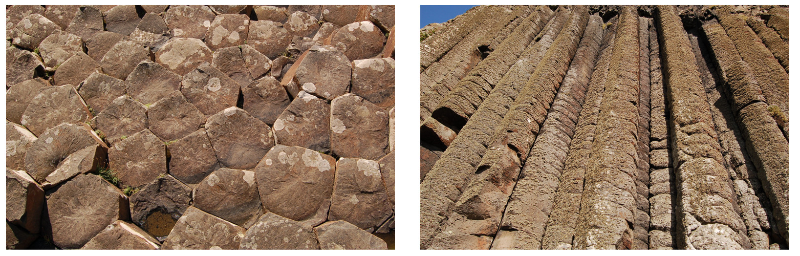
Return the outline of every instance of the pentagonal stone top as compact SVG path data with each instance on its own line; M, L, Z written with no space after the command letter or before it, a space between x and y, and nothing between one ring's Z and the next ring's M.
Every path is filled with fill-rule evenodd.
M134 5L118 5L105 12L104 16L105 26L106 30L112 32L118 33L123 35L127 35L131 33L137 26L141 19L138 15L136 9Z
M335 158L306 148L276 145L265 156L254 170L256 174L260 197L265 208L269 211L294 220L301 221L311 218L322 207L328 207L326 203L330 198L332 192L335 167Z
M204 124L205 116L178 91L173 91L171 94L150 106L147 111L149 129L156 135L164 141L170 141L179 139L197 130Z
M148 12L144 15L139 23L136 28L142 31L157 34L163 34L169 32L169 28L166 24L163 18L156 13L156 14Z
M358 18L359 10L362 6L354 5L324 5L322 11L322 20L333 23L339 27L346 25L353 22Z
M172 72L160 64L147 61L139 63L126 79L127 94L132 96L135 99L145 105L152 104L166 97L173 92L180 90L181 76Z
M167 167L165 146L163 142L151 132L145 129L115 144L108 151L109 167L119 179L120 186L140 187L149 183L156 179L159 175L167 173Z
M13 34L9 35L12 39L12 43L23 48L31 50L36 49L44 39L56 30L60 30L59 26L45 17L39 14L31 14L19 21L13 28Z
M56 86L69 84L77 88L80 84L82 82L93 73L101 71L100 64L84 53L81 52L67 59L64 63L62 63L56 71L53 77Z
M203 39L211 23L214 19L215 15L208 6L171 6L164 16L166 24L172 31L173 36L187 38L192 38Z
M278 117L290 103L289 97L283 86L274 78L270 76L266 76L256 81L248 84L242 87L243 100L243 108L255 117L269 125L272 125Z
M128 219L130 215L127 207L119 207L128 204L128 199L120 190L97 175L89 174L84 174L76 177L56 189L47 199L48 211L52 228L53 243L61 249L75 249L81 247L97 234L118 219Z
M314 228L314 232L316 233L321 249L326 250L355 250L359 249L370 250L385 250L388 248L386 242L364 230L360 229L356 226L345 221L334 221L332 222L328 222Z
M87 250L111 250L115 249L120 250L156 250L160 248L160 244L157 240L140 228L135 225L119 220L108 226L94 237L81 248Z
M348 94L337 98L332 101L331 106L330 126L331 132L331 146L332 152L342 157L353 157L377 160L388 152L389 124L388 115L387 111L353 94Z
M385 186L380 171L379 163L371 160L350 158L342 158L337 162L335 183L328 220L344 220L352 223L362 229L369 230L373 230L391 216L393 206L388 198Z
M278 22L284 22L287 18L288 14L286 8L282 7L274 6L253 6L253 11L256 15L258 20L268 20Z
M106 52L100 62L102 68L105 73L113 77L125 80L138 64L143 61L150 60L149 56L149 52L145 46L133 41L123 40L118 42Z
M46 88L50 85L46 80L39 78L35 79L30 79L16 84L7 90L6 99L6 119L16 123L20 123L23 113L35 96L39 94L41 90Z
M42 62L37 55L31 52L14 47L8 47L6 51L6 88L8 88L15 84L19 83L26 80L33 79L36 74L37 70L43 71L44 67Z
M92 145L99 144L104 145L100 139L90 129L86 124L73 124L65 123L47 130L38 137L40 138L33 142L25 157L25 170L38 182L44 182L46 177L55 170L58 165L71 154Z
M21 125L6 121L6 169L25 170L25 166L24 163L27 150L37 138L37 137Z
M299 11L295 11L289 15L287 20L284 26L287 30L292 36L298 36L302 37L311 35L319 29L319 23L317 18L305 12Z
M249 228L242 239L240 246L241 249L261 250L270 249L286 250L295 249L318 249L319 247L317 239L311 228L301 225L300 223L273 213L266 213L260 218L256 224Z
M395 5L373 5L370 14L370 20L376 25L380 27L384 30L388 30L395 26Z
M213 54L212 65L234 80L240 85L246 85L253 81L242 53L242 46L232 46L218 49Z
M167 238L162 245L162 249L172 250L177 249L238 249L242 238L246 230L241 227L215 216L193 207L189 207L177 222Z
M233 80L216 68L207 63L205 63L183 76L181 91L188 101L195 105L204 115L212 115L229 107L235 106L237 102L240 88L238 83Z
M179 75L183 75L191 71L204 62L212 62L213 52L208 48L204 42L198 39L190 38L174 38L156 52L156 61Z
M351 66L349 59L341 52L330 46L314 46L309 51L305 58L300 62L295 75L298 83L304 91L331 100L336 97L345 94L350 84Z
M259 20L251 22L248 33L247 44L251 46L266 56L271 59L275 58L281 55L292 40L292 37L287 30L281 23L268 20Z
M125 95L126 91L125 85L123 81L119 79L97 72L95 72L88 76L83 82L78 90L78 92L84 100L88 107L95 113L100 113L108 106L112 103L112 101L120 96Z
M388 109L394 106L395 84L395 74L394 59L390 58L383 58L381 59L365 59L353 61L352 85L351 92L363 98L384 109Z
M303 91L301 91L298 95L276 120L273 127L279 144L303 147L322 152L330 152L330 104L326 101Z
M172 229L176 221L180 218L191 203L192 189L168 174L163 176L155 180L142 188L130 197L132 222L143 228L148 233L156 237L166 237Z
M172 176L185 183L190 184L197 184L209 174L219 167L218 162L210 141L207 136L205 129L200 129L182 138L167 144L171 157L169 164L169 171Z
M29 130L35 134L42 134L45 130L63 123L81 123L85 122L91 118L90 112L78 93L72 85L66 85L62 86L53 86L42 89L31 101L22 116L20 124L25 125Z
M272 133L270 127L241 109L234 107L230 107L208 118L205 127L209 138L220 162L225 166L229 168L248 169L254 167L274 144Z
M248 16L243 14L221 14L216 16L210 27L207 31L205 36L208 47L213 50L226 47L241 45L247 37L250 20Z
M121 34L105 31L100 32L96 33L91 37L85 40L85 46L87 50L87 54L94 59L99 62L109 50L121 40L125 37Z
M50 69L54 69L68 59L74 55L83 52L82 45L83 47L83 41L79 36L61 31L55 31L42 41L39 46L39 52L45 66Z
M224 168L221 168L213 172L197 185L194 191L193 202L193 206L197 208L233 223L246 228L250 227L258 218L262 213L262 208L258 193L254 172L250 171Z
M100 10L96 8L91 6L87 6L80 9L75 18L71 22L66 31L77 35L85 39L89 38L94 35L94 34L104 30L103 18L103 14Z
M80 11L80 5L48 5L43 15L55 23L59 26L61 30L66 30L73 19Z
M272 67L272 61L263 54L251 46L249 45L242 45L241 50L246 66L249 71L251 79L256 79L268 73Z
M361 21L348 24L339 29L333 37L331 43L334 46L344 53L350 59L364 59L373 57L379 54L383 49L383 47L386 42L386 37L380 29L372 23L368 21Z
M126 94L115 99L108 107L98 114L94 122L95 126L105 137L108 142L113 145L122 140L123 137L127 138L147 128L147 109L140 103L127 96Z

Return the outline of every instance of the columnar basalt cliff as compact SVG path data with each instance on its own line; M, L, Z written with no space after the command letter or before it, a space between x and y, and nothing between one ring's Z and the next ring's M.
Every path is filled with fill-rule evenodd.
M420 157L420 236L422 249L788 249L789 233L788 6L478 6L443 24L430 24L420 31Z

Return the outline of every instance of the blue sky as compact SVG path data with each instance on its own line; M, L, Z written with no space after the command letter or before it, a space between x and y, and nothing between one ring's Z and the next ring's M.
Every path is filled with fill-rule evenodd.
M475 5L420 5L420 28L421 28L428 24L433 23L441 23L451 19L459 15L464 13Z

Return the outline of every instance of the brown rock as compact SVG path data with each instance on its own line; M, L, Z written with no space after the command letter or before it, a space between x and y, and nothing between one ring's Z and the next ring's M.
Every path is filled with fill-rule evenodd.
M298 56L315 45L323 45L315 41L309 37L303 37L295 36L287 48L287 52L292 56Z
M108 31L118 33L124 35L129 35L137 26L141 20L134 5L118 5L105 12L104 15L105 29Z
M169 5L141 5L141 6L147 13L156 14L160 13L165 11L168 6Z
M394 59L387 58L381 59L371 59L357 60L353 61L352 84L351 92L356 94L382 108L387 109L394 106L394 100L395 88L394 84L395 76Z
M48 197L47 202L49 220L52 226L53 243L61 249L74 249L82 247L93 237L115 221L130 219L130 214L128 206L128 198L118 189L98 176L90 174L84 174L76 177L59 187Z
M164 18L167 25L172 31L172 35L176 37L203 39L211 23L214 19L215 15L209 7L205 6L195 6L170 6L165 15Z
M166 145L171 156L169 163L169 171L174 177L183 182L189 184L197 184L208 175L219 167L215 153L204 129L200 129L182 138Z
M319 245L316 237L311 228L300 224L300 223L273 213L266 213L250 228L247 231L240 244L241 249L261 250L270 249L284 250L299 249L318 249Z
M246 15L240 14L221 14L216 16L207 31L205 36L206 40L205 41L210 49L215 50L221 48L241 45L247 37L250 20Z
M42 58L42 61L45 67L50 70L54 70L65 61L74 55L83 52L83 42L79 36L61 31L55 31L42 41L39 46L39 52Z
M181 85L181 92L185 95L187 100L196 106L201 112L207 116L212 115L226 108L236 105L240 89L238 83L230 78L221 71L207 63L204 63L191 72L184 75Z
M345 221L331 221L314 228L314 232L316 233L321 249L326 250L386 250L387 246L386 242L366 231L360 229L356 226Z
M45 130L63 123L82 123L91 119L91 115L87 107L75 89L70 85L53 86L43 89L33 98L23 114L20 123L25 126L33 133L37 135L42 134Z
M209 5L210 9L215 13L219 15L226 14L237 14L241 12L245 9L246 5Z
M112 145L147 128L147 109L140 103L126 95L117 98L93 120L95 128L102 132L107 142Z
M159 175L167 173L166 153L164 143L149 130L145 129L115 144L108 151L109 167L119 179L120 187L140 187L149 183L156 179Z
M124 36L120 34L106 31L103 31L96 33L91 37L85 40L85 46L87 50L87 54L95 60L99 62L111 48L124 38Z
M34 14L42 14L45 12L45 8L40 5L15 5L11 6L7 6L6 15L7 28L11 28L21 20L29 15Z
M255 223L259 216L263 213L261 203L259 199L254 171L241 170L224 168L220 168L212 173L197 185L194 191L193 202L193 206L204 211L226 220L243 227L248 228Z
M213 54L212 65L217 69L235 81L240 85L247 85L253 81L250 74L243 56L241 46L233 46L225 48L217 49Z
M319 29L319 23L317 18L313 16L308 13L301 11L293 11L288 17L287 21L284 23L284 27L286 28L290 35L294 36L298 36L302 37L312 35Z
M275 78L267 76L241 87L244 101L243 108L261 121L269 125L273 125L275 121L278 117L290 103L288 94Z
M255 167L261 159L274 144L273 137L270 127L252 116L245 111L235 107L230 107L208 118L205 125L206 131L219 161L225 166L229 168L247 169Z
M183 75L193 70L204 62L211 62L213 57L212 52L201 40L192 38L175 38L171 40L156 52L156 61L179 75Z
M13 47L8 47L6 51L6 88L8 88L15 84L31 79L35 78L36 74L44 72L44 67L42 61L38 56L31 52Z
M377 159L388 153L389 122L387 112L362 98L352 94L346 94L333 100L331 104L331 119L330 123L331 135L331 148L332 152L341 157L353 157L369 159Z
M148 127L154 134L166 142L179 139L197 130L204 124L205 116L178 91L174 91L166 97L158 101L147 109Z
M351 74L351 64L348 58L341 52L330 46L314 46L309 50L308 54L300 63L295 74L298 83L304 91L331 100L346 93L350 84Z
M129 75L137 66L141 61L150 61L149 52L145 46L139 43L133 41L121 40L109 49L103 57L100 62L102 68L105 73L113 77L120 79L126 79Z
M71 22L74 18L80 11L80 5L48 5L43 15L59 26L61 30L66 30Z
M172 250L179 249L238 249L241 240L245 233L245 229L234 224L200 210L194 207L189 207L177 222L167 238L162 245L162 249Z
M272 67L272 61L263 54L258 51L250 45L242 45L241 48L242 55L244 59L246 67L248 68L250 75L251 79L257 79L268 73Z
M324 5L322 11L322 20L325 21L330 22L340 27L356 21L357 17L362 6L356 5Z
M327 41L334 32L340 28L342 26L339 26L329 22L324 22L320 27L320 28L314 36L312 41L319 43L323 43Z
M31 243L33 243L37 239L38 235L29 233L24 229L8 223L6 221L6 249L25 249L29 247Z
M369 16L370 14L370 21L376 25L382 28L382 30L388 30L395 26L395 5L374 5L371 10Z
M81 52L67 59L64 63L62 63L56 71L53 77L56 86L69 84L77 88L87 77L96 72L101 72L100 64L84 53Z
M65 123L47 130L38 137L40 138L33 142L25 156L25 170L38 182L43 182L48 175L54 171L61 163L65 159L70 155L89 146L97 144L104 145L98 136L92 132L87 125L83 124L82 125Z
M91 37L96 33L103 31L104 27L103 14L101 10L95 7L81 7L76 14L75 19L74 17L66 30L68 32L79 36L80 38L87 39Z
M394 207L395 201L395 152L393 151L388 154L380 159L378 162L380 169L382 179L386 188L386 192L389 200Z
M59 26L45 17L39 14L31 14L19 21L13 28L13 35L7 35L12 37L12 44L30 50L36 49L44 39L56 30L60 30Z
M139 63L136 67L128 76L125 83L127 88L127 94L143 104L148 105L160 100L166 98L172 93L179 90L181 81L181 76L176 74L159 64L147 61Z
M279 56L273 60L271 69L269 74L274 77L280 79L281 75L282 77L282 72L286 66L291 66L294 62L291 58L284 56ZM295 95L297 94L292 94Z
M89 108L95 113L102 113L112 102L114 100L120 96L125 95L126 89L125 85L122 80L97 72L90 75L83 82L78 90L78 92Z
M292 40L292 37L289 32L281 23L268 20L260 20L251 22L248 33L247 44L251 46L269 58L273 59L281 55Z
M26 109L35 96L39 94L41 90L45 89L49 84L46 80L39 78L35 79L30 79L16 84L7 90L6 99L6 119L11 122L20 123L23 114Z
M150 52L156 52L171 39L169 36L164 34L147 32L137 28L128 36L129 40L133 41L142 45Z
M387 192L381 174L378 162L372 160L349 158L340 158L336 166L336 173L330 211L328 218L330 220L344 220L370 232L379 226L391 216L393 206L389 200Z
M7 222L23 228L30 233L39 233L40 220L44 198L44 192L40 186L25 171L19 170L6 169L6 218Z
M315 17L319 20L321 18L322 10L323 5L291 5L287 7L287 13L293 13L299 11L307 13L311 16Z
M7 121L6 122L6 168L16 170L25 170L25 166L24 163L27 150L37 138L23 126Z
M386 38L381 30L372 23L368 21L361 21L348 24L339 29L334 35L330 43L344 53L348 59L364 59L373 57L379 54L383 49Z
M144 15L139 23L136 28L143 31L156 34L164 34L169 32L170 30L166 24L163 18L156 13L151 13L149 12Z
M135 225L119 220L117 220L99 233L86 243L81 249L92 250L155 250L159 249L160 245L157 240Z
M58 164L55 170L46 177L42 185L43 188L48 189L64 182L80 174L84 174L97 171L101 166L104 167L107 160L107 149L105 145L95 144L86 147L71 154Z
M389 150L394 152L395 148L395 119L395 109L393 106L389 111Z
M420 181L422 181L426 175L433 167L435 163L439 160L439 156L428 149L424 147L420 146Z
M276 137L279 144L303 147L322 152L330 152L330 133L329 129L330 115L330 104L326 101L303 91L299 93L296 97L275 121L274 128Z
M255 13L258 20L268 20L276 22L285 22L288 16L287 9L283 7L271 6L253 6L253 10Z
M380 55L381 57L386 58L394 58L395 56L395 31L394 27L391 27L387 40L386 44L384 46L383 50Z
M147 185L130 197L131 217L132 222L143 228L146 232L155 237L166 237L172 229L176 222L184 213L191 203L192 189L186 185L169 175L163 175Z

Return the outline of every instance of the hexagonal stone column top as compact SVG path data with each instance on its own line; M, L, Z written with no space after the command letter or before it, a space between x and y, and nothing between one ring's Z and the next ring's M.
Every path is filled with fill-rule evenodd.
M314 232L316 233L320 244L320 248L324 250L385 250L388 248L386 242L364 230L360 229L356 226L345 221L331 221L314 228Z
M372 160L348 158L340 158L337 164L334 189L331 201L331 207L328 220L344 220L366 230L371 231L378 227L387 219L391 216L393 207L391 202L388 197L384 183L381 174L378 162Z
M331 150L337 155L344 157L352 157L376 160L384 155L388 152L389 124L388 111L385 110L353 94L348 94L336 98L331 103L331 115L330 119L331 137Z
M164 16L165 21L168 27L172 30L172 34L176 37L193 38L203 39L211 23L214 19L215 15L209 7L205 6L171 6Z
M166 151L164 143L149 130L145 129L115 144L109 149L108 156L110 169L116 174L120 181L120 186L140 187L156 179L159 175L167 173Z
M199 39L191 38L173 38L160 49L156 53L156 62L162 64L179 75L183 75L193 70L204 62L212 63L213 52L208 48L204 42Z
M261 250L270 249L282 250L301 249L319 249L319 245L315 235L310 227L306 227L297 222L273 213L265 213L252 227L248 229L240 244L241 249Z
M87 107L78 93L72 85L65 85L61 86L53 86L44 88L33 98L23 114L21 119L20 124L24 125L33 133L39 135L48 129L64 123L83 123L91 119L91 115Z
M49 82L40 78L30 79L16 84L6 91L6 119L15 123L20 123L23 114L26 109L35 96L39 94L41 90L46 88L49 86Z
M348 58L341 52L330 46L313 46L302 61L300 62L295 74L298 83L304 91L331 100L338 96L345 94L350 84L351 74L351 64Z
M162 249L170 250L185 249L205 250L212 249L228 249L226 250L238 249L241 241L245 234L246 230L241 227L191 206L190 206L180 218L162 245Z
M180 218L191 203L192 189L179 181L170 175L163 175L145 186L130 197L132 222L143 228L149 234L156 237L166 237L172 229L177 220Z
M25 170L38 182L44 182L47 176L51 174L59 165L62 161L75 152L95 144L105 145L99 137L85 124L73 124L65 123L47 130L32 144L25 156Z
M214 20L207 31L205 36L207 45L213 50L226 47L241 45L247 37L250 20L247 15L239 14L221 14L216 16Z
M200 129L182 138L166 144L171 156L169 163L169 171L172 176L181 181L188 184L197 184L208 175L219 167L218 161L209 139L206 133L205 129Z
M197 185L194 191L193 202L193 206L197 208L233 223L246 228L250 227L258 218L263 213L261 203L259 199L255 176L254 172L250 171L224 168L220 168L212 173Z
M145 106L126 95L124 95L117 98L94 119L94 126L104 135L106 139L111 145L115 144L123 139L131 136L134 134L147 128L147 115Z
M238 83L216 68L207 63L203 63L194 70L183 76L180 91L185 95L187 100L193 104L204 114L208 116L212 115L229 107L236 106L238 98L240 87Z
M205 116L178 91L173 91L164 98L158 101L148 108L147 112L148 120L148 128L156 135L164 141L167 142L179 139L199 129L205 120Z
M367 21L361 21L348 24L339 29L333 37L331 41L331 44L343 52L350 59L365 59L373 57L381 53L386 42L386 38L381 30L371 22Z
M94 237L80 249L97 250L156 250L160 248L160 244L157 240L135 225L119 220L108 226Z
M297 96L281 114L275 121L274 128L278 143L285 145L303 147L322 152L330 152L330 104L325 100L302 91Z
M205 125L206 131L219 161L228 168L247 169L255 167L260 160L274 144L273 136L270 127L241 109L234 107L230 107L208 118Z
M248 84L242 87L243 101L243 108L255 117L269 125L273 125L275 121L278 117L290 103L289 97L283 86L274 78L270 76L266 76L258 80Z
M160 64L152 62L146 61L137 64L134 70L129 74L126 80L127 93L135 99L145 105L154 103L159 100L165 98L173 92L180 90L180 84L182 79L180 75L176 74Z

